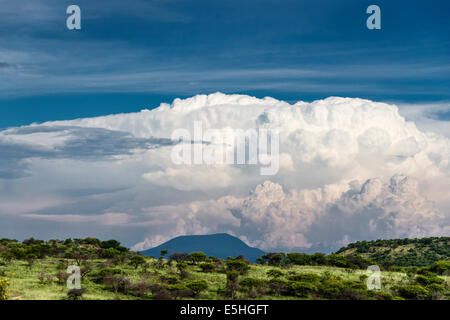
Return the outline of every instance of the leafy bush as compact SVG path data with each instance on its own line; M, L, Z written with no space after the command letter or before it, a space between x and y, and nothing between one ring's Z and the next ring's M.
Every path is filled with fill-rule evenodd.
M289 281L290 280L298 282L305 282L316 283L321 280L321 276L318 275L313 273L304 273L300 274L296 274L289 277Z
M282 265L285 261L286 257L285 253L267 253L261 257L261 260L262 262L272 266L278 266Z
M62 284L66 284L68 277L69 279L70 274L69 274L66 272L62 271L58 271L56 275L57 278L59 283Z
M345 268L349 266L348 262L346 257L341 255L336 254L332 254L328 256L327 257L327 262L329 265L338 267Z
M131 287L131 282L127 276L121 275L115 274L117 275L110 275L105 277L103 281L107 284L110 285L114 292L120 292L127 293L128 289Z
M279 278L283 276L284 274L281 270L277 269L272 269L267 272L267 276L271 278Z
M37 277L38 277L40 283L43 284L49 284L53 282L53 275L47 273L40 271L42 272L39 272Z
M130 293L135 296L140 297L144 297L151 289L151 285L145 281L139 281L141 282L133 283L128 285L127 292Z
M339 299L344 300L367 300L368 298L367 293L365 290L357 289L353 289L345 288L341 293L339 296Z
M115 268L108 267L100 269L91 275L93 281L97 283L102 283L108 277L116 275L120 275L124 273L123 272L120 268Z
M175 284L179 283L179 281L178 277L174 276L167 276L169 277L165 277L165 282L166 280L168 284Z
M287 263L297 265L312 265L312 258L310 255L303 253L288 253L287 256Z
M108 240L106 241L101 241L101 245L100 243L101 248L106 249L112 248L119 249L121 243L115 240Z
M268 285L271 292L278 295L279 294L287 294L289 283L287 280L278 278L270 279Z
M431 267L431 271L441 275L450 275L450 260L441 260L443 261L438 261Z
M207 258L206 254L205 254L202 252L194 252L190 254L189 255L189 259L194 263L196 263L201 262L206 260Z
M208 288L208 283L204 280L193 280L195 281L191 281L187 282L186 287L190 289L193 293L194 297L198 297L198 296L200 293Z
M423 286L427 286L431 284L441 284L445 281L444 280L436 276L430 276L418 275L415 279L417 283Z
M200 264L200 268L203 270L201 271L207 273L210 272L214 272L215 268L215 265L213 263L205 262Z
M135 255L131 257L129 264L133 266L136 270L140 265L143 265L146 261L144 257L140 255Z
M166 287L167 289L171 294L174 299L182 298L191 296L191 292L193 292L183 284L172 284L174 285L169 285Z
M329 299L338 299L341 295L341 294L344 289L344 284L340 281L336 279L331 278L329 279L323 279L319 287L319 292L322 297Z
M430 293L438 293L443 294L447 291L446 290L442 285L439 284L434 283L427 285L426 288Z
M243 260L239 259L234 259L232 260L228 260L226 263L226 267L227 271L236 271L241 275L243 275L247 274L250 268L247 262Z
M399 287L395 288L398 293L398 295L406 299L419 300L423 300L428 298L429 294L428 290L420 286L416 285L408 285L410 286Z
M170 255L169 259L177 262L186 261L189 259L189 255L186 253L174 253Z
M157 300L168 300L172 299L172 295L170 291L166 288L162 286L157 284L152 284L154 285L149 285L150 290L152 293L154 299Z
M317 286L312 283L308 282L304 282L297 281L290 283L289 288L291 294L295 296L302 297L306 297L310 294L317 292L318 290Z
M370 290L371 291L367 291L369 295L376 299L377 300L394 300L394 298L390 293L386 292Z
M225 292L227 296L232 298L233 300L236 296L236 293L239 288L239 277L240 273L238 271L234 270L229 270L227 273L227 280L226 285Z
M103 250L101 254L102 259L103 258L110 259L116 257L120 255L120 251L114 248L108 248L104 250Z
M259 279L247 277L240 281L239 285L241 289L242 290L246 292L250 297L255 298L259 297L267 292L267 285L266 281Z
M0 279L0 300L7 300L9 299L10 289L9 290L10 284L10 280L7 278L3 278L5 279Z
M259 286L264 285L264 281L259 279L247 277L241 280L239 284L241 285L239 286L245 290L247 290L258 287Z

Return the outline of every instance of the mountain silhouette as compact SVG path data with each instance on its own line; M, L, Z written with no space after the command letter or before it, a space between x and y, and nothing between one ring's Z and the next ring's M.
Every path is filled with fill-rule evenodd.
M219 233L221 234L201 235L189 235L176 237L156 247L139 252L147 256L160 257L160 250L168 250L168 255L175 253L183 253L202 252L209 256L225 259L228 257L236 257L240 255L244 256L244 258L254 262L258 258L262 256L265 252L257 248L250 247L241 240L226 233Z

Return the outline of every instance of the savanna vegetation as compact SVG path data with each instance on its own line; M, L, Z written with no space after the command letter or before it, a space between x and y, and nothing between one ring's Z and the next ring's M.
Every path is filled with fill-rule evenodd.
M434 263L441 260L448 260L450 256L450 237L428 237L430 238L410 239L397 239L385 240L363 241L352 243L347 246L340 249L337 253L343 255L360 255L371 260L387 269L391 267L423 267L430 266Z
M416 299L422 300L435 299L450 299L450 263L448 251L440 250L445 247L441 238L432 238L431 245L439 247L439 258L426 265L384 264L370 256L371 248L364 252L357 252L360 244L352 244L335 254L273 253L264 254L255 264L248 261L241 256L222 259L208 256L201 252L168 254L167 250L161 250L159 257L145 257L122 246L115 240L102 241L94 238L43 241L31 238L22 242L6 239L0 239L0 300L15 299L241 299L367 299L387 300ZM381 290L369 290L366 284L372 274L366 271L367 267L376 264L381 266ZM71 264L79 267L81 279L81 289L67 289L67 281L70 275L66 270ZM389 242L375 248L386 247ZM419 244L421 252L427 251Z

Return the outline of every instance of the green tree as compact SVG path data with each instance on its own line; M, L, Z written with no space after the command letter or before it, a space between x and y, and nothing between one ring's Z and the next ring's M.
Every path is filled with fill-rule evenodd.
M131 257L130 260L129 264L133 266L136 270L139 266L143 265L146 261L144 257L140 255L135 255Z
M193 293L195 297L198 297L200 293L208 288L208 283L204 280L196 280L192 281L189 281L186 285Z
M206 260L207 258L206 254L202 252L194 252L190 254L189 255L189 259L194 263L196 263L201 262Z
M168 250L164 249L160 251L160 257L163 258L164 258L164 257L168 252Z

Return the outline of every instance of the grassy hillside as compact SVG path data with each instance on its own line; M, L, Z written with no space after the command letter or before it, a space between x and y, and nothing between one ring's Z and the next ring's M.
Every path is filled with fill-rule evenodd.
M446 273L450 268L450 264L445 261L436 263L429 267L407 272L381 271L381 290L369 290L366 285L367 277L373 275L365 270L368 261L363 258L346 257L338 255L326 256L322 254L308 255L295 253L287 254L278 253L265 255L259 260L260 264L254 264L240 258L230 258L225 260L207 256L200 252L188 254L178 254L165 257L166 252L162 249L161 256L157 259L136 254L123 247L116 240L102 241L96 239L89 238L62 241L54 240L47 242L30 239L22 243L4 239L0 241L0 299L168 299L450 299L450 278ZM68 290L66 283L68 277L67 270L68 265L78 265L81 269L81 290ZM310 263L315 265L304 265Z
M395 266L406 267L416 266L418 267L429 266L440 260L450 260L450 237L435 237L433 238L409 239L375 240L376 241L363 241L349 244L348 246L340 249L337 253L344 255L361 255L372 260L376 263L385 267Z

